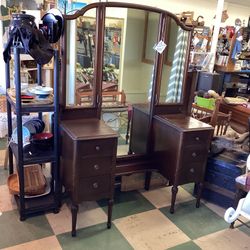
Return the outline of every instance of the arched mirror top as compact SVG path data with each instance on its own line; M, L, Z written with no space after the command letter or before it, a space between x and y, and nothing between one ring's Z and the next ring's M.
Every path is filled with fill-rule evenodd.
M182 22L180 21L176 15L166 10L165 10L158 8L145 5L117 2L95 2L97 3L92 3L87 5L81 9L76 11L74 14L68 15L64 15L65 20L71 20L75 19L80 16L84 15L86 11L87 11L94 8L102 8L104 9L108 7L125 8L136 9L145 11L149 12L153 12L165 15L175 20L175 21L183 30L190 31L192 30L192 27L187 26Z
M145 14L143 33L143 41L135 43L134 46L140 46L142 50L140 54L141 63L150 65L152 66L143 66L148 70L145 75L149 75L144 83L149 86L144 91L145 101L147 98L148 110L150 107L150 102L152 99L154 104L162 105L183 104L183 97L185 94L185 78L188 60L188 53L192 28L186 26L172 13L158 8L142 5L126 3L112 2L100 2L90 4L70 15L65 15L65 34L62 40L63 61L62 68L62 89L61 104L64 109L88 109L97 110L102 108L102 94L107 86L107 82L111 84L118 84L116 90L123 91L121 82L124 81L124 73L126 69L123 55L125 46L125 36L129 35L123 22L122 18L114 17L109 14L111 9L119 8L123 10L137 11ZM105 40L109 39L109 30L115 29L119 46L115 48L110 48L116 52L109 53L107 57ZM158 44L161 40L165 43L166 47L162 54L153 50L154 44ZM115 26L107 24L112 22L112 18L115 19ZM85 92L85 88L90 88L86 91ZM104 40L103 45L101 40Z

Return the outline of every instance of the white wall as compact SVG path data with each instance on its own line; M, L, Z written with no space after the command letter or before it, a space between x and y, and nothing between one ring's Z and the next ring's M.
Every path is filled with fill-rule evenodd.
M216 12L217 0L136 0L136 2L132 0L111 0L114 2L124 2L140 4L156 7L169 11L175 14L180 13L184 11L194 11L194 20L200 15L204 17L205 25L211 27L213 26L215 13ZM227 12L229 16L228 20L222 26L229 25L234 25L235 18L239 18L242 20L246 19L246 24L250 15L250 7L235 4L227 3L225 0L224 8ZM95 2L100 2L97 0L87 0L88 3ZM250 1L246 0L244 1Z
M242 22L244 19L245 21L246 26L250 15L250 7L242 6L234 4L227 4L227 8L226 8L229 15L229 17L227 21L225 23L226 25L230 25L234 26L234 23L236 18L240 18ZM248 1L250 0L245 0Z

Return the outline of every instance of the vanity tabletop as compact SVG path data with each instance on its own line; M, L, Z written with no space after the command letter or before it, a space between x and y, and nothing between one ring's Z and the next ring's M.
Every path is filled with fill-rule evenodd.
M111 138L118 137L118 134L107 125L101 120L97 119L77 119L75 120L67 120L61 121L60 126L61 129L68 133L73 140L77 140L100 139Z
M213 127L210 125L206 123L200 121L192 117L181 114L176 115L176 114L168 115L160 115L154 116L154 119L158 120L173 127L174 127L179 130L186 131L195 130L199 130L209 129L213 130Z

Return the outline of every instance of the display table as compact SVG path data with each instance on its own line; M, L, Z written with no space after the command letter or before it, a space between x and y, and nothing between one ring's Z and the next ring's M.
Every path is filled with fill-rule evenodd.
M241 105L234 105L226 104L225 102L221 102L219 110L222 112L227 113L230 111L232 112L231 121L230 120L230 125L236 132L241 133L247 132L249 129L249 124L248 119L250 116L250 103L247 108Z

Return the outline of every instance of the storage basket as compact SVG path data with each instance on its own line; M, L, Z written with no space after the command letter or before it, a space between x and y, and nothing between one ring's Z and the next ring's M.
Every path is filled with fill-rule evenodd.
M39 195L45 193L46 187L46 181L44 176L40 165L36 164L37 165L31 165L24 167L24 191L25 195ZM8 178L8 186L11 194L19 194L19 181L18 174L16 173L11 175Z
M7 111L7 109L6 96L4 95L0 95L0 112L3 113Z
M215 99L213 98L208 98L198 97L197 95L196 100L196 102L198 106L213 110L215 107Z

